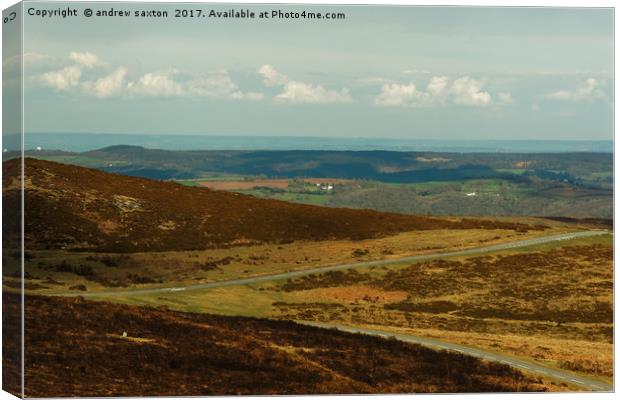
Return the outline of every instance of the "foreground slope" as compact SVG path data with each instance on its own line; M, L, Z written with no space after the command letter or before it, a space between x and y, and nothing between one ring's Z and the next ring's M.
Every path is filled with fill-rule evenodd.
M65 249L86 249L117 252L203 249L245 244L268 243L282 243L301 240L361 239L379 237L406 231L434 229L467 229L476 228L524 230L542 228L520 224L468 219L445 219L377 212L368 210L338 209L297 204L199 188L186 187L179 184L118 175L81 167L27 158L25 164L26 240L30 249L60 248ZM20 201L17 181L18 171L17 159L4 162L3 197L8 209L16 208Z
M196 314L73 299L27 296L25 312L26 345L25 392L27 397L72 396L90 397L103 396L265 394L441 392L535 391L544 390L545 386L507 366L478 360L468 356L438 351L397 341L303 326L290 322ZM19 296L5 294L3 305L5 315L18 306ZM5 342L5 363L10 363L15 355ZM10 390L11 380L4 386Z

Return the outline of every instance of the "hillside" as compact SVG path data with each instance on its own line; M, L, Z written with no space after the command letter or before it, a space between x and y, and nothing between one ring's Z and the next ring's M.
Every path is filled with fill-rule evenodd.
M28 158L26 162L26 240L30 249L83 249L117 252L155 251L201 249L260 243L286 243L299 240L316 241L338 239L361 239L379 237L406 231L437 229L463 229L476 228L525 230L542 228L513 223L468 219L445 219L341 208L331 208L297 204L202 188L188 187L172 182L164 182L113 174L93 169ZM17 160L4 161L3 196L7 212L16 211L20 196L15 177L19 176ZM15 231L11 225L18 222L11 218L7 223L7 232Z
M27 397L180 396L255 394L381 393L541 391L547 387L507 366L483 361L461 354L442 352L401 342L298 325L292 322L186 313L157 309L62 298L27 296L25 302L25 345L28 349L25 368L25 391ZM4 316L18 312L19 296L5 294L3 304ZM4 340L4 363L16 362L17 353ZM4 388L15 391L15 381L8 376Z

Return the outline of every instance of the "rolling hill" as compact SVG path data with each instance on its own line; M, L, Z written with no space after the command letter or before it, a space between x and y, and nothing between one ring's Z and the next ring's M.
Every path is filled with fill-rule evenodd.
M27 397L180 396L253 394L258 395L288 394L458 392L543 391L548 388L539 381L505 365L483 361L465 355L434 350L397 341L300 325L293 322L187 313L159 309L55 297L27 296L25 300L25 345L28 349L25 367L25 392ZM19 348L4 340L5 389L16 393L19 389L19 376L14 367L19 357ZM19 295L4 293L3 316L17 314L20 303ZM19 335L19 325L12 327L6 334Z
M123 252L202 249L261 243L288 243L299 240L317 241L336 239L361 239L379 237L406 231L437 229L508 229L515 230L542 229L544 227L488 220L435 218L341 208L331 208L291 203L234 193L185 186L172 182L165 182L113 174L93 169L28 158L25 161L25 201L26 209L25 230L28 249L63 249ZM3 198L7 212L17 214L20 201L19 186L14 178L18 176L18 160L4 161ZM6 232L20 231L10 224L19 224L16 218L7 221Z
M575 152L569 153L475 153L405 151L295 150L163 150L130 145L116 145L79 153L54 150L26 150L26 156L96 168L127 175L159 179L187 179L216 174L232 174L273 178L302 178L307 177L370 180L391 183L447 182L474 179L501 179L520 182L532 177L590 187L612 188L613 155L609 153ZM18 157L18 152L3 153L3 159Z

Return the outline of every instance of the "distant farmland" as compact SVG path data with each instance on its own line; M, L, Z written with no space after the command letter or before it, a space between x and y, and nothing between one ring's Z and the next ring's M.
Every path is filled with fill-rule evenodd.
M290 187L293 182L289 179L246 179L244 180L221 180L217 181L213 180L198 180L194 181L199 186L217 190L248 190L256 188L265 188L286 189ZM350 182L350 180L333 178L306 178L300 181L300 182L312 184L342 184Z
M199 186L217 190L246 190L258 187L265 187L283 189L289 188L289 180L285 179L258 179L256 180L226 181L197 181L198 185Z

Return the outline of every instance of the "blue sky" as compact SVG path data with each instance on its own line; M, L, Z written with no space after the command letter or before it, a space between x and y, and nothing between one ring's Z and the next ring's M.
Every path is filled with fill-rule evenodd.
M26 132L84 132L223 135L262 135L465 139L612 139L613 106L613 13L607 9L494 8L271 6L246 6L257 12L276 9L345 12L345 21L192 19L143 20L132 18L100 18L46 19L25 16ZM203 5L203 9L227 10L230 6ZM50 8L49 3L26 3L33 8ZM145 6L113 5L118 9L134 10ZM180 5L158 5L171 13ZM99 3L90 8L107 10L112 6Z

